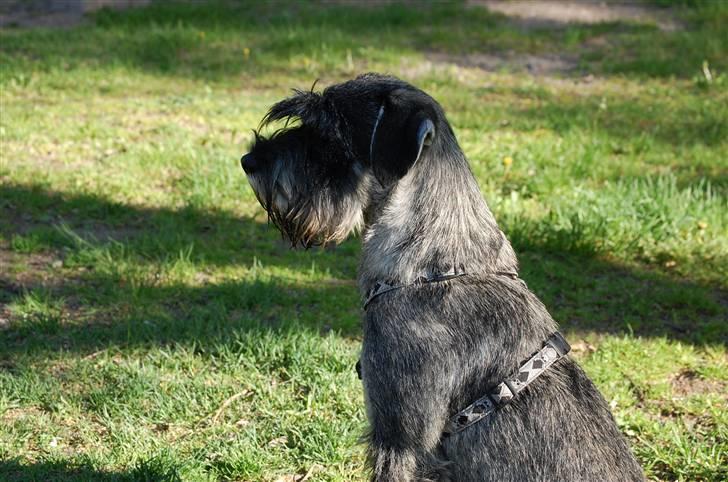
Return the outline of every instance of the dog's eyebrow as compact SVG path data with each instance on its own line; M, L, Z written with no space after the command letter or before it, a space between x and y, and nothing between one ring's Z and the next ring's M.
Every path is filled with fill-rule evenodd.
M384 112L384 104L382 103L379 109L378 113L373 129L370 142L369 158L370 164L372 160L372 156L374 140L377 129Z

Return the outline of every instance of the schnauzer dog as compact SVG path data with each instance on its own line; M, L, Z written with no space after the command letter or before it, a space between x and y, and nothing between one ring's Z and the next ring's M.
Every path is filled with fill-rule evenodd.
M420 480L485 481L644 481L643 473L618 429L604 399L579 366L565 354L570 350L545 307L518 276L515 253L487 206L441 106L426 93L396 78L369 73L350 81L328 87L321 93L303 90L271 107L260 126L285 119L287 125L267 138L257 134L250 152L240 160L254 191L272 221L293 244L306 246L341 241L352 231L363 229L363 250L358 283L364 299L363 346L359 365L370 427L368 442L372 480L399 482Z

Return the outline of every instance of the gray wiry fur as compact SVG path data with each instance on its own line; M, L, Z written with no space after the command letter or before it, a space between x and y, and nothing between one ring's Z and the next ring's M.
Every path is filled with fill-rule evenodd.
M273 107L274 118L296 117L302 121L299 129L312 128L304 140L291 142L282 135L258 141L243 163L259 198L295 244L300 241L289 233L308 232L305 245L316 239L343 239L364 218L363 252L359 278L360 289L365 294L377 280L406 285L422 275L447 271L455 265L469 275L444 282L412 285L374 298L365 313L361 369L370 426L369 449L373 480L399 482L432 480L445 481L610 481L643 480L643 474L616 425L603 398L578 365L569 358L562 359L501 410L461 432L443 438L445 421L513 373L557 327L542 303L519 281L495 273L517 270L516 256L482 197L475 180L439 105L420 91L396 79L371 74L329 88L319 97L291 98ZM410 93L423 107L436 129L430 145L392 182L392 168L369 154L368 142L381 141L374 127L378 108L384 105L389 116ZM331 166L304 169L293 161L309 166L320 161L303 151L325 158L336 146L312 150L309 142L347 143L343 172L350 177L338 198L326 195L331 204L319 203L306 214L305 226L286 226L285 216L302 197L321 196L301 180L315 172L323 178L329 175ZM316 129L331 129L336 126L336 137L318 136ZM336 183L324 178L320 184L331 190ZM283 178L275 173L283 167L290 170ZM413 142L404 133L404 126L400 142ZM324 225L326 220L337 220L335 225Z

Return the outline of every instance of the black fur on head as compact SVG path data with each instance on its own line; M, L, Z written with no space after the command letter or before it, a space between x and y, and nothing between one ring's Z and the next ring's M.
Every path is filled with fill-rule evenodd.
M440 107L431 97L407 83L393 77L376 74L365 74L353 80L328 87L322 92L294 90L294 95L273 105L261 122L259 130L277 121L285 121L284 127L265 137L257 131L249 153L241 160L258 199L266 210L270 219L293 244L308 246L332 241L339 242L361 225L372 185L385 189L390 188L405 175L421 156L437 142L439 133L451 133Z

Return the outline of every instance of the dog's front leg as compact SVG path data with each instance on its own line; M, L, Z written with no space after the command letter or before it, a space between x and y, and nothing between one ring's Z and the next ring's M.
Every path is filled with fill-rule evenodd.
M447 417L448 395L451 391L452 369L454 362L423 340L408 340L404 337L390 338L385 341L365 337L361 365L371 431L369 443L370 459L374 482L402 482L428 480L446 481L446 462L438 457L440 436Z

